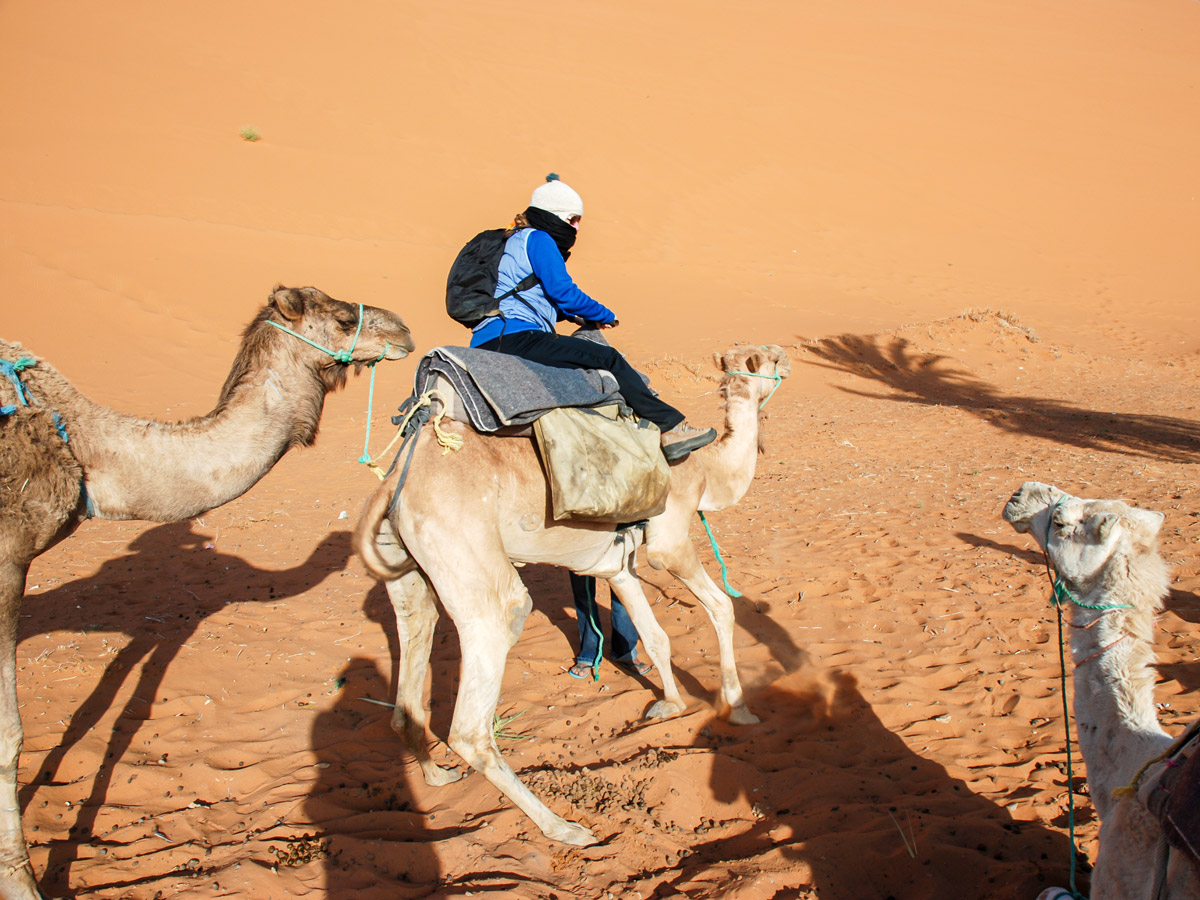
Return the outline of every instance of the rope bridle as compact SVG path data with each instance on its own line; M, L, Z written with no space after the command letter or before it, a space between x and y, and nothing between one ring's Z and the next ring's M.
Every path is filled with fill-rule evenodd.
M327 354L339 363L346 364L353 362L353 353L362 330L364 319L364 305L358 303L358 322L353 341L349 350L332 350L269 318L266 322L281 331L294 337ZM376 364L384 359L391 343L386 341L383 350L378 358L366 364L370 370L367 412L363 453L357 461L365 464L374 471L382 480L385 476L382 469L375 463L368 451L370 439ZM394 443L394 438L383 453L388 451Z

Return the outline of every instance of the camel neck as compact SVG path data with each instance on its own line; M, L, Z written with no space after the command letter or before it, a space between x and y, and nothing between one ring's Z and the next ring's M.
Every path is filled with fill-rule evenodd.
M1154 613L1135 608L1101 611L1085 610L1075 616L1070 641L1072 657L1077 666L1074 675L1074 709L1080 747L1087 764L1092 796L1102 817L1110 802L1112 790L1126 783L1143 761L1161 750L1170 740L1157 721L1153 692L1154 686L1152 635ZM1084 598L1100 606L1100 591Z
M77 395L74 403L59 406L72 437L72 451L86 472L85 488L99 518L169 522L186 519L228 502L246 492L293 446L311 443L323 405L325 388L313 371L280 355L242 373L235 384L227 385L219 406L208 416L173 424L144 419L107 410Z
M714 511L724 509L740 501L753 481L757 461L759 438L759 423L757 403L749 394L729 392L725 413L725 432L711 448L693 455L694 463L705 469L705 485L698 509L704 511ZM690 461L684 465L694 464Z

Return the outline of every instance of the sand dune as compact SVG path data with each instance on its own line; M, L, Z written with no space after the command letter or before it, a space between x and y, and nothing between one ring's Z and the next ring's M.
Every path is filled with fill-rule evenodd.
M50 360L96 401L173 421L211 409L243 328L279 280L399 311L423 350L465 339L440 302L448 262L476 230L506 223L546 172L556 171L583 194L587 212L571 273L623 321L613 338L694 421L720 421L712 354L740 341L783 344L794 373L770 402L758 478L739 507L710 517L734 585L742 675L762 726L736 729L715 719L716 647L706 616L682 586L643 566L654 608L671 637L687 712L667 722L642 721L660 683L607 669L598 685L566 678L575 627L565 573L542 566L522 570L537 607L511 657L502 696L507 758L548 804L605 837L585 851L550 844L479 776L429 789L388 727L396 638L385 593L350 555L349 531L375 479L357 463L367 422L365 379L329 399L317 447L288 456L248 495L189 524L91 523L35 563L20 626L19 679L26 741L20 767L27 836L47 895L93 897L651 897L1029 897L1066 877L1065 758L1055 627L1037 549L998 518L1010 491L1032 477L1084 495L1120 496L1166 513L1162 547L1176 574L1157 637L1160 715L1169 730L1196 717L1200 646L1198 321L1200 7L1193 3L839 4L461 4L446 10L365 1L349 9L275 1L258 4L10 3L0 7L0 100L8 125L0 150L0 267L7 277L2 333ZM433 730L446 736L459 663L453 627L444 621L433 651ZM411 359L378 368L373 449L391 437L386 416L411 390ZM1077 817L1083 853L1093 859L1098 825L1082 792Z

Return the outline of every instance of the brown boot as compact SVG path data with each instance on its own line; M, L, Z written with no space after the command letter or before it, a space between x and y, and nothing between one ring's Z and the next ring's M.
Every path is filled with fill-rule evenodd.
M714 428L702 429L691 428L686 421L661 434L660 439L663 454L668 462L673 462L683 458L693 451L709 444L716 438L716 432Z

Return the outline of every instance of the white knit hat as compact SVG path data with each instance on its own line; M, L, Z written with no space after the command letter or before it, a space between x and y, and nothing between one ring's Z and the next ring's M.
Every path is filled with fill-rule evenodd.
M547 211L567 222L573 216L582 216L584 212L582 200L578 193L560 180L557 174L551 173L546 177L546 182L535 189L531 195L530 206Z

